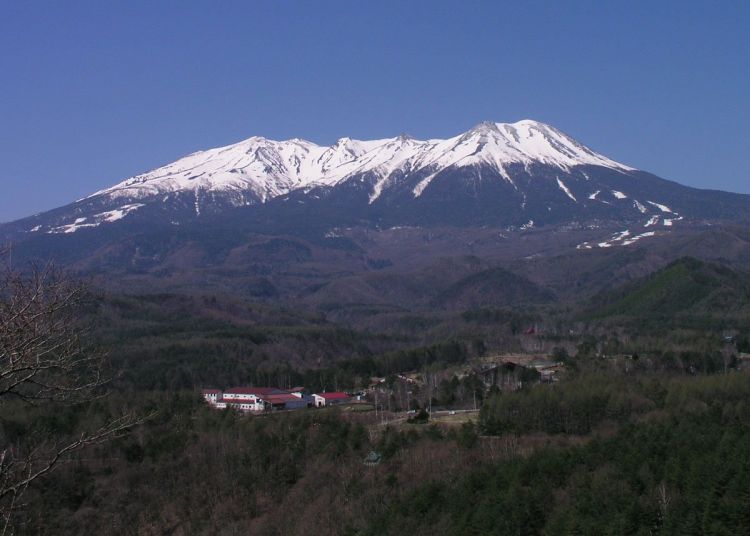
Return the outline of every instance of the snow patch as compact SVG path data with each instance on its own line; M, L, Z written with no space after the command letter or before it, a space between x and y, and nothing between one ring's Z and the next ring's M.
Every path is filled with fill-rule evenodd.
M83 228L97 227L100 223L93 223L89 224L81 223L77 224L75 223L60 226L50 229L46 234L68 234L73 233Z
M622 192L614 190L612 190L611 193L618 199L627 199L627 195Z
M104 222L110 223L119 220L123 218L132 212L144 206L143 204L131 204L127 205L124 205L117 209L97 214L92 218L99 220L99 223Z
M640 212L644 214L646 213L648 209L641 203L637 200L634 200L634 205Z
M654 202L650 201L646 201L648 203L665 213L670 213L675 214L668 206Z
M571 199L575 202L577 203L577 201L576 197L572 194L568 187L564 184L562 180L558 177L557 179L557 183L560 189Z
M631 234L630 230L626 230L624 231L618 232L612 235L612 236L608 241L598 243L597 246L603 248L612 247L626 238Z
M628 230L626 230L615 234L611 240L614 241L618 241L623 239L626 237L630 236L631 232Z
M593 244L586 242L577 245L575 249L593 249L593 247L604 248L610 248L616 246L627 246L637 242L644 238L651 237L656 235L655 231L651 231L632 236L631 230L627 230L616 233L608 240Z
M136 203L121 206L117 209L96 214L90 217L92 223L84 223L90 218L78 218L72 223L52 228L46 232L49 234L68 234L76 232L80 229L96 227L103 223L111 223L120 220L135 210L145 205Z
M630 239L624 241L622 244L624 246L630 245L644 238L655 236L656 233L653 231L649 231L651 232L646 232L635 236Z
M436 174L432 174L427 177L419 182L414 188L412 192L413 192L414 197L420 197L427 186L428 186Z

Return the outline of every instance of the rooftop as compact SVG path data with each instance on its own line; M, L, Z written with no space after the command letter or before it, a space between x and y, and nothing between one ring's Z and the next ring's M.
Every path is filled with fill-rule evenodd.
M277 404L289 402L298 402L304 399L297 396L291 394L283 393L278 394L273 394L265 396L263 399L273 404Z
M350 395L344 392L325 392L323 393L317 393L315 395L323 398L327 400L343 399L350 398Z

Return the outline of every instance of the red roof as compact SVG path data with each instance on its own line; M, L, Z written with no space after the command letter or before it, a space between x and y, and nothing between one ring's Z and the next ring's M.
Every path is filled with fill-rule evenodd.
M277 394L267 395L264 399L272 404L279 404L289 402L298 402L301 400L299 397L289 394L281 393L283 394Z
M326 400L335 400L346 399L350 398L350 395L344 392L326 392L322 393L316 393L316 396L322 397Z

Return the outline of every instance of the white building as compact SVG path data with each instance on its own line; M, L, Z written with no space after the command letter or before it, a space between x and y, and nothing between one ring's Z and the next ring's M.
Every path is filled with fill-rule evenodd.
M208 403L212 405L216 405L220 401L222 397L222 393L220 390L212 389L204 389L202 392L204 398Z
M351 401L351 396L344 392L325 392L323 393L313 394L314 406L317 407L321 407L347 403Z

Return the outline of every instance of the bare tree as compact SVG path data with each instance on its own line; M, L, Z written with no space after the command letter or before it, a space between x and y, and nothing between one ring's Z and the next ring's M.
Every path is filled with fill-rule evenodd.
M4 424L9 414L31 406L40 408L87 404L105 395L105 386L111 378L105 373L105 359L100 353L89 351L82 342L83 333L75 314L83 294L82 287L73 283L50 266L22 273L8 268L0 278L0 424ZM2 519L0 534L11 532L14 513L23 506L22 497L32 483L51 471L65 458L86 448L122 435L144 419L130 413L124 413L107 421L89 425L90 429L62 437L9 437L0 432L0 515Z
M659 519L660 523L663 523L667 516L672 500L672 496L667 486L665 481L662 481L657 488L656 492L657 496L657 502L659 510Z

